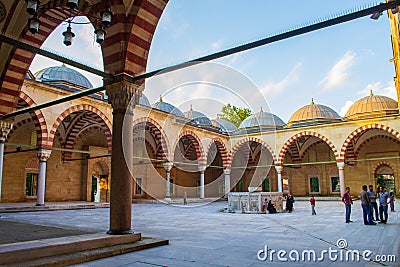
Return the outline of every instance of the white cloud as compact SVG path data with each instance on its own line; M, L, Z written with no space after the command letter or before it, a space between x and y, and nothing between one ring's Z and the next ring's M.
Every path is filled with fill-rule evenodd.
M302 63L297 63L285 77L281 80L277 82L271 81L268 82L263 86L260 89L262 93L265 97L270 97L270 96L278 94L285 90L286 88L295 82L299 80L298 69L301 67Z
M393 99L397 100L397 94L394 82L395 81L391 81L387 82L386 86L382 85L383 84L379 81L374 83L369 84L363 89L357 92L357 94L364 96L363 97L368 95L370 94L370 90L372 90L373 94L378 95L382 95L393 98Z
M346 113L351 106L352 104L353 106L354 102L349 100L347 100L344 105L340 110L339 113L340 116L344 117Z
M338 62L337 61L334 65L324 78L324 79L321 80L319 84L322 85L324 90L327 90L341 86L344 84L351 82L351 75L349 72L349 70L353 65L355 61L356 54L353 52L348 51Z

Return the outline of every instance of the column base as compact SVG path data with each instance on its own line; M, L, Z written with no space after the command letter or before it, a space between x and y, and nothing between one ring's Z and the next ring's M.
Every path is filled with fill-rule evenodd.
M131 230L110 230L106 232L107 234L112 235L126 235L135 233Z
M173 200L169 197L165 197L164 200L165 202L169 203Z
M44 204L37 204L34 206L39 206L42 207L46 205Z

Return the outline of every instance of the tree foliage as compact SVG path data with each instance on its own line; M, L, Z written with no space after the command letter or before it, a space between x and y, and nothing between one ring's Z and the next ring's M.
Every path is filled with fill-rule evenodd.
M230 104L227 104L222 107L221 112L219 115L219 118L222 119L229 121L236 125L238 127L244 119L245 119L251 115L251 110L247 108L240 108Z

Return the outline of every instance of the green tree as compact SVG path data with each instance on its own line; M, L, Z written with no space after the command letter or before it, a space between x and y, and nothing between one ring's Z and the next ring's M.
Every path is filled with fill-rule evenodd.
M251 110L247 108L239 108L230 104L227 104L223 106L221 110L221 114L219 114L219 118L222 119L229 121L236 125L238 128L242 121L251 115Z

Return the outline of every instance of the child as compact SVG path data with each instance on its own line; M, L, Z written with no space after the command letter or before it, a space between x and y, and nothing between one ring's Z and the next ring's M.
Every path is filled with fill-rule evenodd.
M312 195L310 199L310 202L312 211L312 215L316 215L315 206L315 199L313 195Z
M391 212L395 212L394 207L394 203L395 199L394 201L394 196L393 192L390 192L389 195L389 202L391 210Z

